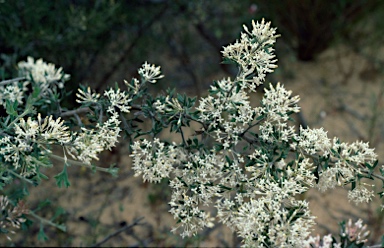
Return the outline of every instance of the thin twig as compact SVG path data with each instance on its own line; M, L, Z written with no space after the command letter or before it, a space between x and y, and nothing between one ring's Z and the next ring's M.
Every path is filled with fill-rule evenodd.
M69 111L64 112L59 116L63 117L66 117L79 114L83 113L87 113L91 110L87 107L82 107L84 108L81 108Z
M29 215L33 216L35 218L41 222L45 224L47 224L59 229L60 230L64 232L66 232L66 228L65 225L63 225L57 224L53 222L50 220L44 218L36 214L32 211L29 211L28 214Z
M369 170L359 167L361 168L358 168L361 172L366 173L383 181L384 181L384 177L378 174L376 174L372 172L372 174ZM319 158L315 155L314 155L307 153L305 153L305 151L303 155L307 157L311 157L313 159L317 159ZM328 161L332 164L334 164L338 161L330 160Z
M347 112L348 113L360 120L366 120L368 117L364 115L360 114L360 113L353 109L348 106L339 99L339 106L337 108L338 110Z
M28 107L27 105L27 108L16 118L6 127L7 129L11 127L22 118L26 115L32 113L34 111L33 107Z
M378 174L373 173L369 173L371 172L367 170L362 170L362 172L366 173L383 181L384 181L384 177Z
M21 175L18 174L11 170L7 169L7 172L24 181L29 183L33 185L35 185L35 183L33 181L21 176Z
M125 226L121 228L114 232L115 233L110 234L101 241L89 247L98 247L105 243L106 242L110 239L116 236L125 231L130 229L135 226L139 224L139 222L145 217L141 217L139 218L134 220L132 224Z
M129 246L127 247L150 247L147 245L151 243L152 241L153 243L153 238L149 238L143 241L141 241Z
M20 77L12 79L2 81L0 82L0 86L6 85L11 83L20 81L25 79L25 77Z
M64 158L54 154L49 154L50 157L60 161L67 161L67 163L71 165L75 165L85 167L91 169L95 169L95 170L104 172L111 173L110 168L104 168L102 167L89 165L79 161L77 161L70 159L67 158L67 159Z

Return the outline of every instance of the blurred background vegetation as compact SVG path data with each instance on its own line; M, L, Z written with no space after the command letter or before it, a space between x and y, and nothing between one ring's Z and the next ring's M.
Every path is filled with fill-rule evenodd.
M156 86L160 90L175 86L180 92L201 96L212 81L235 74L234 68L220 63L222 47L238 38L244 24L249 26L252 20L260 20L264 18L278 28L277 32L281 34L276 46L277 59L312 63L326 50L341 45L369 60L372 65L366 76L383 72L384 60L377 52L383 45L384 29L384 0L337 0L333 1L313 0L242 0L238 1L224 0L57 0L0 0L0 81L15 77L17 61L25 60L29 56L43 59L63 68L65 72L71 74L71 79L67 84L67 90L76 90L79 84L86 84L100 92L117 82L122 85L124 80L136 76L137 70L144 61L160 65L165 76ZM279 67L274 74L269 76L268 81L282 74L286 77L295 77L295 72ZM66 104L73 108L74 99L68 98Z
M384 27L382 16L384 12L384 2L379 0L339 0L335 1L303 0L282 1L278 0L243 0L234 2L229 0L171 0L130 0L124 1L110 0L0 0L0 79L12 78L16 63L30 56L43 59L63 67L73 77L68 87L75 88L80 83L87 83L100 90L106 86L134 76L138 67L146 60L161 65L167 78L160 87L176 86L180 89L192 89L198 94L210 84L212 76L220 72L230 75L232 69L220 64L222 46L227 44L238 38L243 24L250 25L250 20L263 18L272 22L282 36L277 43L277 57L290 56L302 61L314 61L317 55L335 44L344 43L355 49L362 49L381 45Z

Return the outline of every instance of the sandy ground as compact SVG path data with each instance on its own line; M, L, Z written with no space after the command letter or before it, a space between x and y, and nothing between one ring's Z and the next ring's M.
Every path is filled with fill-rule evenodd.
M130 168L131 162L126 145L122 144L112 152L104 152L100 161L100 166L108 167L110 162L116 162L120 170L119 176L115 178L103 173L95 173L75 167L69 167L71 186L67 189L58 189L52 177L61 170L60 165L46 172L52 176L39 187L32 189L28 202L33 206L38 199L51 198L52 207L62 206L67 213L60 219L68 224L66 234L52 227L45 228L49 241L43 243L36 240L37 224L35 231L22 232L20 236L15 236L14 242L22 246L89 246L102 240L110 234L133 222L135 218L144 217L138 226L118 234L101 246L196 247L232 247L239 244L229 229L220 225L213 230L208 230L199 236L184 240L170 233L171 226L176 222L168 212L169 191L166 184L144 184L141 178L135 178ZM375 69L375 65L347 49L341 48L326 51L316 62L303 63L287 58L279 62L280 69L274 74L274 80L281 82L296 95L300 95L303 116L309 126L313 128L322 126L327 130L330 137L337 136L343 140L351 142L360 139L369 140L376 150L380 158L384 158L383 143L384 128L383 115L383 99L376 100L384 83L382 75ZM318 224L314 233L326 234L330 231L337 233L337 223L342 220L362 218L367 222L372 232L371 242L378 243L380 234L384 233L383 222L383 213L377 213L379 203L378 198L371 204L354 205L348 202L345 188L321 193L316 190L310 190L306 195L314 215L318 216L317 220ZM44 210L37 213L47 217L52 216L52 210Z

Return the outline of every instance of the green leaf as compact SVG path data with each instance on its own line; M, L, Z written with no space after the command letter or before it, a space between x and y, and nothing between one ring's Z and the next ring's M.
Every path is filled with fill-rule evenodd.
M60 207L59 206L56 210L54 216L50 219L53 220L64 214L65 214L65 212L64 208Z
M235 61L228 58L224 57L223 62L222 60L221 64L235 64L236 66L237 63Z
M17 101L13 102L11 102L11 101L7 99L6 102L6 113L11 116L16 116L14 117L18 116L18 114L16 110L17 108L18 103Z
M230 157L226 155L225 158L228 163L228 164L232 164L233 161L229 158Z
M218 186L222 189L227 190L231 190L233 189L224 185L219 184Z
M38 240L44 242L48 240L49 239L46 235L44 231L43 224L40 224L40 229L38 233L38 237L37 235Z
M261 115L256 118L257 121L262 120L265 116L266 115Z
M63 171L61 172L55 176L53 177L56 179L56 183L59 188L62 188L60 187L65 186L67 189L70 185L70 183L68 178L67 169L67 165L64 165Z
M117 177L118 176L118 172L119 168L115 167L115 164L112 164L108 169L108 173L110 173L113 177Z
M255 162L257 161L251 160L250 160L243 166L246 167L252 166L257 163Z
M185 105L185 94L184 96L180 94L177 94L177 99L179 103Z

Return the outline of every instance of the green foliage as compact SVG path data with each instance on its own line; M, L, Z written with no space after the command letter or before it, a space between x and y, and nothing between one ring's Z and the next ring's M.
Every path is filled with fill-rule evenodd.
M63 168L62 172L61 172L55 176L57 186L61 188L63 186L67 188L71 185L70 184L68 177L67 170L67 164L65 164Z

